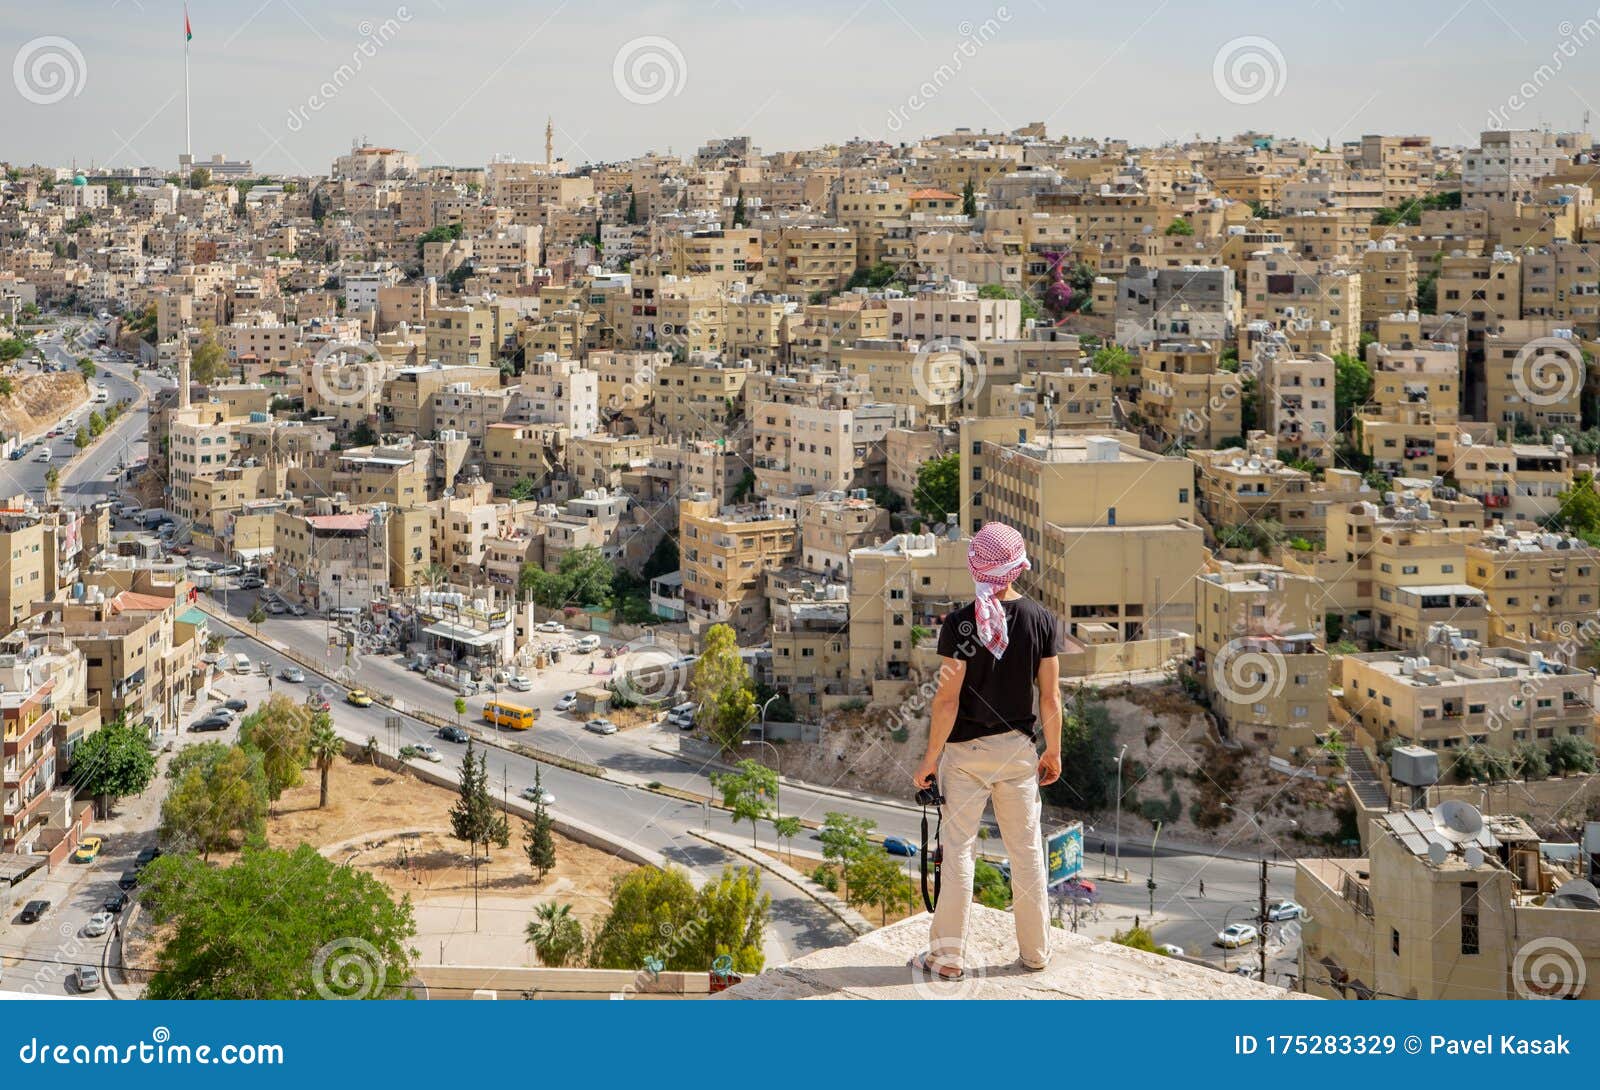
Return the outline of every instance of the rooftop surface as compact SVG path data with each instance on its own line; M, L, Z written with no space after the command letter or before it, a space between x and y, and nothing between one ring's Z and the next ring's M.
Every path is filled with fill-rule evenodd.
M746 980L714 998L739 999L832 999L909 1000L925 998L1018 999L1302 999L1313 998L1165 956L1146 953L1059 930L1053 931L1054 953L1049 968L1037 973L1019 967L1011 915L974 904L968 932L969 963L966 980L954 983L935 981L912 971L907 961L927 945L929 917L923 913L861 937L849 945L820 950Z

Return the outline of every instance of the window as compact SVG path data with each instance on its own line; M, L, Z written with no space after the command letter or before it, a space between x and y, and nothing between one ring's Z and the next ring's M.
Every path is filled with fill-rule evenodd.
M1478 883L1470 882L1461 884L1461 930L1460 951L1461 955L1477 955L1479 951Z
M1398 930L1391 928L1391 948L1392 952L1395 956L1399 956L1400 952L1400 936Z

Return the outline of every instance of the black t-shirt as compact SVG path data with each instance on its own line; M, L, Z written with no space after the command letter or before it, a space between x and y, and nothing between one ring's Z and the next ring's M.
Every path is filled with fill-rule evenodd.
M1046 656L1064 653L1062 629L1053 613L1025 597L1000 602L1006 611L1009 642L1002 658L997 661L979 639L975 616L975 604L968 604L947 615L939 634L938 655L964 661L966 666L957 716L949 741L960 742L1014 730L1031 736L1037 727L1034 700L1035 681L1040 662Z

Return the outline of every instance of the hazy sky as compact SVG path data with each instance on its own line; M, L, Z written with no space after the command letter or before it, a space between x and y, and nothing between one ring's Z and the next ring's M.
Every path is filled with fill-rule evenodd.
M266 170L319 173L358 136L416 151L423 163L480 164L496 153L539 159L546 115L555 117L557 154L573 161L617 159L650 150L686 153L715 135L749 134L766 151L861 136L897 140L959 126L998 129L1044 120L1051 135L1121 136L1147 143L1260 129L1337 141L1369 132L1422 132L1448 143L1469 143L1495 116L1511 127L1577 128L1589 103L1600 104L1600 2L1307 0L1211 3L897 0L554 3L499 0L192 0L193 151L249 158ZM0 86L0 158L15 162L173 166L183 146L183 7L177 0L7 0L0 12L0 56L11 60L12 87Z

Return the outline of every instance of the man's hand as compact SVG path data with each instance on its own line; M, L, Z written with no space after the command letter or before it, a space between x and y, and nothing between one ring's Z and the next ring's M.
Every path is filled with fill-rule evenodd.
M1039 786L1045 786L1051 784L1059 778L1061 771L1061 759L1059 751L1047 750L1040 757L1037 767L1037 775Z
M932 754L925 754L913 774L914 784L919 790L927 787L935 780L937 771L938 757Z

